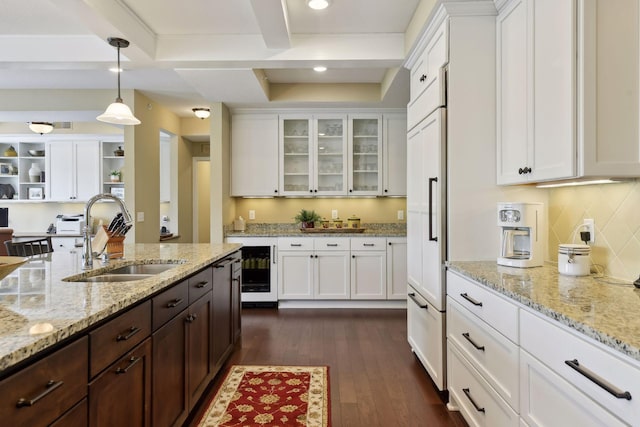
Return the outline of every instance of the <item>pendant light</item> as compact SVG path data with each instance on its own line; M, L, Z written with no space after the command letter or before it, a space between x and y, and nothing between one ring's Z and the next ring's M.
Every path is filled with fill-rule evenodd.
M31 131L41 134L41 135L51 133L54 128L53 124L48 122L30 122L28 126Z
M96 118L97 120L108 123L123 125L137 125L142 122L133 115L129 107L125 104L123 102L120 91L120 76L121 72L120 61L120 48L125 48L129 46L129 42L123 39L114 37L107 38L108 43L117 48L117 74L118 94L115 102L109 105L104 113Z

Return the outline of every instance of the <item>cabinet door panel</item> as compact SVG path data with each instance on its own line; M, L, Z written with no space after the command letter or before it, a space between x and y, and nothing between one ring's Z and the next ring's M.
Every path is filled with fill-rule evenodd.
M187 344L188 348L187 352L188 360L188 386L189 408L192 409L213 376L213 367L211 358L212 336L212 318L213 312L211 292L201 298L190 306L188 318L188 339Z
M278 194L278 115L233 115L232 120L231 171L231 196L272 196Z
M47 168L48 174L46 178L48 182L50 191L49 200L66 201L72 200L74 193L73 151L71 144L62 142L48 143L48 159L49 167Z
M319 299L348 299L350 295L349 288L349 251L326 251L317 253L314 267L315 285L314 298Z
M406 115L390 115L384 114L383 119L383 195L390 196L407 196L407 120Z
M387 260L387 299L400 300L406 299L407 285L407 242L406 238L395 238L393 239L388 239Z
M90 427L111 426L151 426L151 340L147 339L132 351L113 364L89 385L89 423Z
M186 390L187 378L186 365L187 361L186 348L187 331L185 319L187 315L187 309L183 311L153 334L153 396L152 415L154 427L180 425L186 418L188 410L188 400Z
M279 129L280 134L279 141L280 158L279 165L280 176L279 181L279 194L284 195L308 195L313 193L313 166L314 160L312 138L314 131L311 118L303 116L280 116Z
M527 8L526 0L516 0L504 11L497 17L497 146L497 184L508 184L526 181L524 177L518 173L519 169L528 166L528 145L530 137L527 126L528 122L528 105L530 97L528 86L528 71Z
M75 154L76 186L76 198L80 201L85 201L100 192L100 149L98 141L80 141L75 144Z
M351 266L351 299L386 299L386 252L371 251L371 252L366 251L364 252L353 252Z
M278 277L278 295L280 299L313 299L313 251L285 251L279 250L278 259L279 266Z
M225 353L232 343L231 306L232 301L231 292L232 263L227 260L214 265L213 288L213 325L212 348L211 353L213 366L219 366Z

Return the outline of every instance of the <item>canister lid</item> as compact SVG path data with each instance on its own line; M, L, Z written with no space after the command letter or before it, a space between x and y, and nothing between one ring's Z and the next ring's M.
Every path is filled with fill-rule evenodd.
M360 218L359 218L354 215L352 215L352 216L347 219L350 220L360 220Z
M560 244L557 251L561 254L574 255L590 255L590 246L582 244Z

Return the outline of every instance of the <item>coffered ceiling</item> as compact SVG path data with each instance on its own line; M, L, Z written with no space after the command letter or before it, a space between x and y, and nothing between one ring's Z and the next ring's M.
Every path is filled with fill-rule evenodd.
M130 47L122 50L122 88L139 90L183 117L191 114L192 107L212 102L223 102L233 107L309 107L328 106L405 107L408 100L408 73L401 68L406 54L405 32L420 0L332 0L330 7L320 12L309 9L303 0L0 0L0 89L115 89L115 77L108 69L115 65L116 51L105 41L109 37L121 37L130 41ZM317 64L329 67L325 73L317 73L310 69Z

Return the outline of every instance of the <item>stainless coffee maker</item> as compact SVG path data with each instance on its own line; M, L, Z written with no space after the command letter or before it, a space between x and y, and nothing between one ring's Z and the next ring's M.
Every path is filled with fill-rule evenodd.
M500 236L500 248L497 263L501 265L515 267L534 267L543 265L544 257L544 250L546 243L546 216L544 212L544 205L540 203L508 202L500 202L497 207L498 221Z

